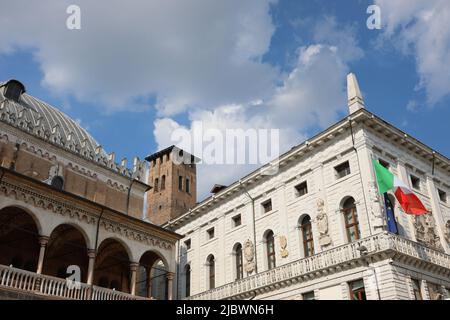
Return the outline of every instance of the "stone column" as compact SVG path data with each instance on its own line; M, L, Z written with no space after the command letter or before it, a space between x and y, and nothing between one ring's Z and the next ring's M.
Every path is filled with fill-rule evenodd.
M44 260L46 248L47 245L49 240L49 237L45 236L40 236L39 239L40 249L38 263L36 272L37 274L41 274L42 273Z
M87 285L92 285L93 281L94 271L94 266L96 254L96 251L93 249L88 249L88 253L87 253L89 258L88 269Z
M130 281L130 293L133 295L137 294L136 293L136 286L137 272L139 265L139 263L133 262L131 263L130 264L130 270L131 274Z
M147 275L147 284L146 282L147 288L147 297L150 298L152 297L152 286L151 271L151 267L149 267L146 269Z
M168 290L167 294L168 300L172 300L173 298L173 284L174 274L170 272L168 272L166 276L167 282L167 290Z

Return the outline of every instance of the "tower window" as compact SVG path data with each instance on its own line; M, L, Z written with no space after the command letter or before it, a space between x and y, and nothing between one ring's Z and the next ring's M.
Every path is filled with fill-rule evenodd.
M154 191L155 193L159 191L158 188L159 180L157 177L154 182Z
M165 182L166 178L164 174L161 178L161 188L159 189L164 190L165 188Z
M351 173L350 168L349 162L347 161L345 162L340 164L334 168L336 173L336 177L339 179L344 177L350 174Z
M178 183L178 187L179 191L182 191L183 179L183 177L181 176L179 176Z
M190 179L188 178L186 178L185 183L186 184L185 187L187 193L190 193Z
M296 196L299 197L300 197L308 193L307 182L305 181L295 186L296 192Z

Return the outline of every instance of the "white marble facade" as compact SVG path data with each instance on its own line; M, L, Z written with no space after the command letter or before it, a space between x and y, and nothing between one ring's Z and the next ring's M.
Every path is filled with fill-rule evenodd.
M179 246L178 298L186 298L186 285L191 299L303 299L350 299L350 282L362 279L366 299L415 299L419 293L422 299L446 298L450 287L450 160L367 111L355 77L349 74L349 116L279 158L280 170L276 175L264 176L259 169L202 202L166 226L184 236ZM385 229L384 199L378 194L371 159L381 159L389 165L389 169L412 187L411 174L415 177L413 189L430 211L427 216L416 218L402 212L398 204L394 204L399 235L388 234ZM348 239L342 208L345 201L354 198L360 233L358 239ZM302 231L300 224L306 215L310 216L312 231L314 254L306 258ZM274 235L275 261L276 267L269 270L266 235L271 231ZM238 280L235 249L238 244L242 245L243 279ZM210 290L211 268L208 258L214 256L214 289ZM350 166L340 178L335 168L347 161ZM307 194L300 195L295 187L305 181L307 185ZM270 199L273 207L267 213L261 205ZM186 268L187 264L190 269L190 284L186 284ZM234 217L241 216L241 224L236 226ZM209 240L208 231L214 228L214 237ZM420 288L414 291L416 283Z

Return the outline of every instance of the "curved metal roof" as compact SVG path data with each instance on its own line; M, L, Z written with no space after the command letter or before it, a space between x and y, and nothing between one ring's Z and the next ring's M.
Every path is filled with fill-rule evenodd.
M9 103L4 103L2 113L5 112L9 115L9 118L21 119L22 123L29 124L30 128L39 125L47 135L56 134L61 142L65 144L69 141L75 145L84 145L84 150L95 155L96 149L101 146L90 134L75 121L65 114L54 107L24 92L18 102L10 100L5 100ZM4 92L7 82L2 82L0 85L0 102L5 101ZM108 155L101 149L101 155L106 157Z

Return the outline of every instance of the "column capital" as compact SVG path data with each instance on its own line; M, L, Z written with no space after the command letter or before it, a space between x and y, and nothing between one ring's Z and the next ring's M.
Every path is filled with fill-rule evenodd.
M96 256L96 250L94 249L88 249L87 252L87 254L90 259L94 259Z
M129 267L130 265L130 270L133 271L137 271L138 267L139 267L139 263L135 262L130 262Z
M173 280L174 278L174 273L170 272L167 272L166 277L168 280Z
M39 238L38 238L40 246L46 246L48 244L49 238L48 236L39 236Z

